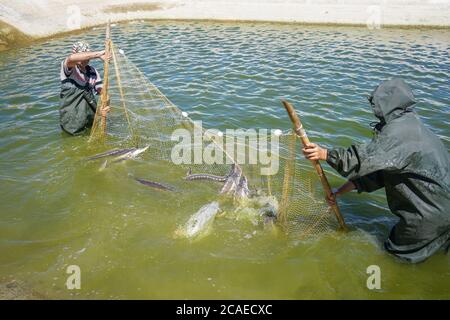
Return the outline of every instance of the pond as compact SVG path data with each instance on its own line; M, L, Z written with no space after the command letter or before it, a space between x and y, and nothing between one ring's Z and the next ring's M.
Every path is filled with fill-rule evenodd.
M92 153L87 148L88 136L69 137L60 131L58 120L60 62L70 53L71 44L80 39L88 41L93 49L103 49L104 28L94 29L37 42L25 47L0 53L0 280L18 279L32 290L47 298L206 299L415 298L450 298L450 255L438 254L420 265L407 265L396 260L383 251L382 242L397 219L389 212L383 191L370 194L350 194L340 199L340 207L352 232L326 234L314 239L293 242L266 232L247 220L219 219L209 235L197 241L184 241L173 237L174 229L189 218L189 213L177 204L177 194L154 192L128 179L129 171L146 173L146 162L129 162L103 172L83 160ZM291 25L287 24L144 21L119 24L113 27L113 42L126 51L127 56L173 103L209 128L269 128L287 130L291 125L280 102L283 97L295 104L312 141L328 146L345 146L370 140L372 133L369 123L375 119L367 102L367 95L382 81L399 75L413 88L418 101L416 110L426 125L441 138L446 148L450 148L449 88L450 66L450 30L388 28L374 31L361 27ZM66 267L77 264L82 271L81 290L66 290ZM379 265L383 282L380 290L372 291L366 287L366 268L371 265ZM163 167L151 173L161 180L174 181L175 175ZM337 186L345 181L324 164L332 186ZM204 196L192 189L184 191L196 205L204 202ZM101 62L93 60L93 65L102 71Z

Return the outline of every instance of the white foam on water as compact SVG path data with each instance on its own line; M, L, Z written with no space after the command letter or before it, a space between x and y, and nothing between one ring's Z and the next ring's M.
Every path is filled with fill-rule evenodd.
M190 218L184 226L178 229L174 234L179 237L190 238L198 238L199 236L206 235L210 229L215 217L220 210L219 203L216 201L203 206L193 215Z
M279 206L277 199L273 196L262 195L258 195L247 199L239 204L239 206L234 209L234 211L228 213L228 217L234 219L238 221L249 221L256 226L257 225L264 222L264 218L268 216L276 216Z

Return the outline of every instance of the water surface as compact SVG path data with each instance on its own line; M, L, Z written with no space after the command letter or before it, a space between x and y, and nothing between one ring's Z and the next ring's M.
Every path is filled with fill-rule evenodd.
M87 147L87 137L70 138L60 132L58 120L59 66L74 41L84 38L95 49L101 49L104 35L103 29L94 29L81 34L52 39L0 54L0 279L19 278L40 294L52 298L244 298L293 299L316 298L450 298L450 258L440 253L420 265L403 264L386 254L382 248L382 241L396 220L389 212L383 192L362 195L351 194L341 199L341 208L352 231L347 234L338 233L293 243L272 234L246 220L218 219L210 235L194 243L173 238L174 229L205 203L206 195L192 189L183 191L193 200L191 204L181 208L177 203L177 194L156 192L135 183L128 175L151 175L154 179L169 183L179 179L179 172L174 172L144 156L141 160L124 164L103 172L82 160L91 153ZM380 81L399 75L411 85L418 100L417 111L427 126L440 137L446 147L450 147L449 112L450 30L369 29L364 28L299 26L295 25L180 22L124 23L113 28L113 37L117 46L125 49L127 55L175 104L208 127L220 128L274 128L287 129L291 126L279 99L286 98L295 104L313 141L329 146L346 146L368 140L372 135L369 124L374 118L365 98ZM72 264L80 265L82 272L82 289L74 292L65 289L66 267ZM382 289L374 293L366 288L366 268L373 264L380 265L382 273ZM326 167L332 185L336 186L345 181ZM96 60L93 65L102 70L101 64Z

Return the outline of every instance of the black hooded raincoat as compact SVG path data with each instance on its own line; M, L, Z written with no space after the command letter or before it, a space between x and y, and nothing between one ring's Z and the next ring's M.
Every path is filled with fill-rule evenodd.
M376 88L369 99L375 115L380 121L376 128L376 134L370 144L354 145L347 149L339 148L328 151L327 162L344 177L348 177L356 186L359 192L371 192L384 187L389 208L400 220L393 228L385 244L387 251L402 259L414 263L423 261L440 249L449 245L450 233L450 158L446 149L438 137L424 126L412 109L415 102L411 89L400 79L394 79L382 83Z

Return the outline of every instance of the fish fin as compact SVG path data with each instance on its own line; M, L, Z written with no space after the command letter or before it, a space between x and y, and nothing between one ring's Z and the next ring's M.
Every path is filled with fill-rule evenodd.
M99 171L101 171L105 170L107 166L108 160L105 160L104 162L99 169Z
M236 164L234 163L232 163L230 170L227 176L225 177L229 177L235 172L236 166Z

